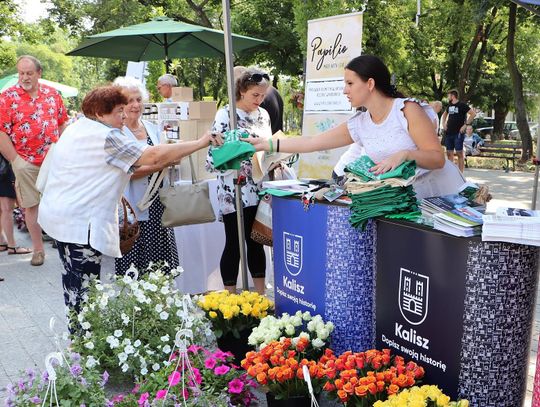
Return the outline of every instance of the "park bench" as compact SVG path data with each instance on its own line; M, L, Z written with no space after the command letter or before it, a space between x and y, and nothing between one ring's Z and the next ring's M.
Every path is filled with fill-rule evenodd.
M487 142L483 145L478 147L479 153L475 155L469 156L475 158L487 158L506 159L506 166L502 168L507 172L511 171L510 170L509 162L512 161L512 171L515 171L515 160L519 159L521 155L522 151L522 145L519 143L510 144L506 143L487 143ZM465 158L465 163L467 166L467 155Z

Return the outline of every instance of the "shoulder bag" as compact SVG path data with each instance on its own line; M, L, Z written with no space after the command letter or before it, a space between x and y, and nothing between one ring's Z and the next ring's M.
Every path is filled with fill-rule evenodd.
M159 188L159 197L164 207L161 223L163 227L172 227L195 224L214 222L216 219L214 211L209 198L209 187L207 181L197 182L191 155L189 159L192 179L190 183L185 183L175 184L173 180L169 178L169 185ZM159 173L155 173L150 180L146 193L137 205L140 210L146 210L152 203L156 196L156 192L160 184L164 177L165 169Z

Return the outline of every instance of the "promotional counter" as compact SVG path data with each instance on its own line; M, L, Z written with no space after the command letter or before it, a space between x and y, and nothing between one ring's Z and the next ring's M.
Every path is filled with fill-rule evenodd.
M476 407L517 407L522 405L526 384L526 371L536 292L539 249L535 247L497 242L482 242L479 237L459 238L412 223L383 220L370 223L365 232L356 231L348 223L349 207L316 203L305 212L299 199L286 199L273 197L273 215L276 313L300 310L319 314L336 325L331 347L338 353L348 350L358 351L373 348L390 348L395 353L418 362L427 370L423 383L437 385L453 399L466 398Z

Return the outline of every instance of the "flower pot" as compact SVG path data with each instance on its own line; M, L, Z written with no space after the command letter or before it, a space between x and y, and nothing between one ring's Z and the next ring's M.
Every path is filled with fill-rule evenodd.
M311 400L310 396L306 395L293 396L289 398L285 399L275 399L272 393L266 393L267 405L269 407L311 407Z
M254 350L252 346L248 345L248 338L251 333L251 330L244 330L240 332L240 338L237 338L230 332L224 335L217 339L217 343L220 350L227 352L231 352L234 356L234 363L239 366L243 358L244 359L247 352Z

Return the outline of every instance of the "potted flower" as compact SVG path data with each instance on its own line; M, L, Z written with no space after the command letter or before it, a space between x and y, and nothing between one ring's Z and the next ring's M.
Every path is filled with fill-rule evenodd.
M88 293L82 304L80 313L72 316L72 324L80 327L72 336L72 348L87 357L87 363L98 364L104 369L132 377L143 377L162 368L171 352L177 332L184 328L192 331L194 342L207 346L215 344L215 338L212 332L210 323L203 312L193 303L188 295L182 295L175 287L174 279L178 273L164 274L161 264L153 264L140 278L132 277L130 271L124 277L114 276L111 283L105 284L98 280L91 281Z
M391 356L390 349L376 350L354 353L349 351L337 356L328 348L319 362L319 368L325 381L323 388L331 398L347 406L370 407L378 400L386 400L390 395L395 394L403 389L414 386L416 382L424 376L424 369L413 362L406 363L401 356Z
M302 337L309 339L309 344L305 351L306 357L315 360L319 358L330 343L330 336L334 329L334 325L331 321L325 323L320 315L313 316L307 311L303 313L299 310L293 315L284 312L279 318L272 315L267 316L261 320L259 325L254 328L248 339L248 344L255 346L257 350L264 348L268 343L279 340L286 337L296 340Z
M175 352L167 368L151 374L127 396L117 396L115 402L116 407L140 405L149 406L159 405L172 406L182 405L195 406L199 405L218 406L249 406L255 397L251 390L257 385L253 380L249 379L244 371L240 370L232 362L233 357L230 353L219 350L211 351L196 345L191 345L186 352L190 365Z
M309 339L305 337L295 338L296 339L286 338L271 342L258 351L248 352L245 359L241 363L242 367L246 369L248 375L254 379L267 390L267 401L269 407L288 406L300 407L305 406L309 407L311 403L308 387L303 377L303 366L307 366L310 374L314 392L319 394L322 384L322 372L316 360L306 358L306 350L310 348L311 344Z
M217 339L218 347L225 351L230 351L235 357L235 363L239 364L244 357L247 351L252 350L248 343L248 338L253 328L259 325L261 319L267 316L269 312L273 311L273 302L266 298L266 297L255 292L244 291L239 294L232 294L225 290L220 291L211 292L199 298L198 304L206 314L211 322L213 327L213 331Z
M394 395L391 395L387 401L376 401L373 407L409 407L421 405L427 407L468 407L469 403L467 400L451 401L449 396L445 395L437 386L431 385L425 385L420 387L416 386L404 390Z
M47 371L40 373L28 368L24 375L16 383L7 385L7 397L5 401L6 407L43 405L47 405L57 398L61 406L71 406L102 407L111 405L105 396L104 387L109 377L107 372L101 374L94 368L89 368L79 354L71 353L61 364L53 363L54 371L56 375L56 396L53 395L52 382Z

